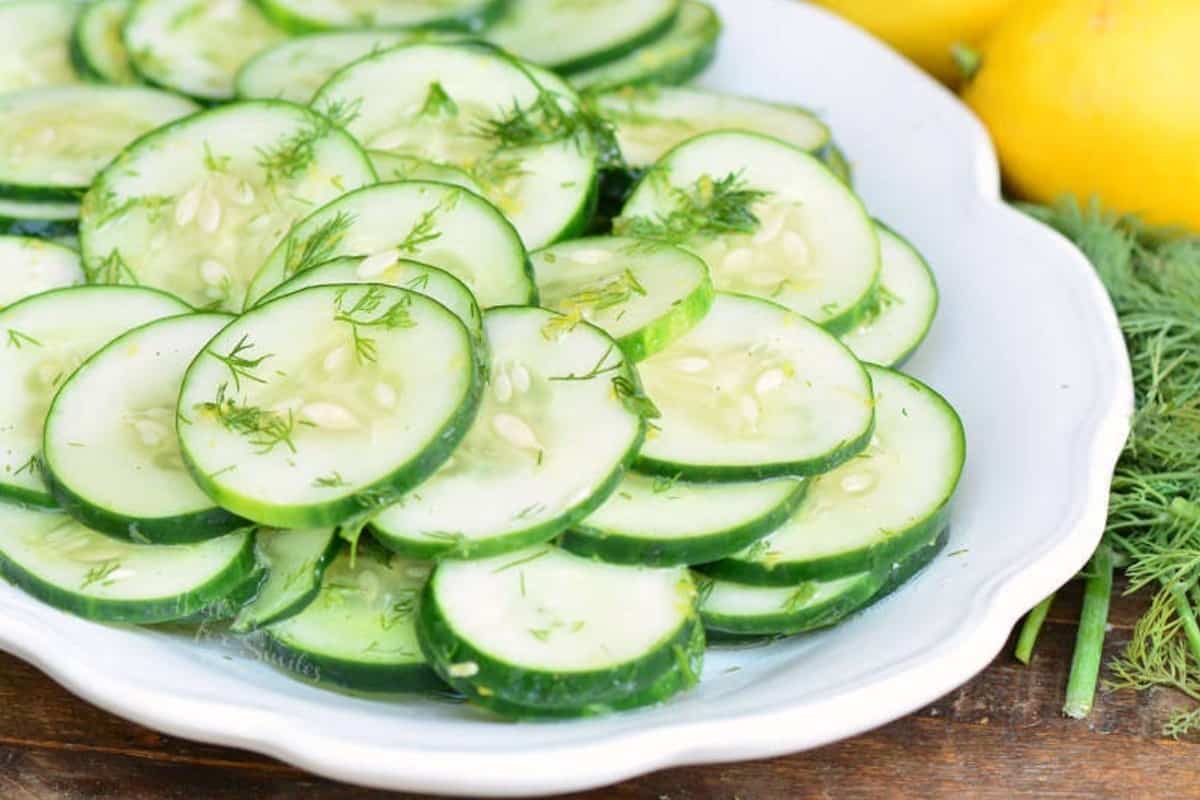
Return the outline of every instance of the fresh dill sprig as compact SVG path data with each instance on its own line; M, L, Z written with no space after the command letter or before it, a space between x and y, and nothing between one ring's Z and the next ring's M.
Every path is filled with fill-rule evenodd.
M329 474L317 477L313 482L314 488L340 488L348 485L347 481L336 469Z
M470 176L485 189L498 189L503 187L512 180L528 175L524 160L517 156L507 155L500 151L496 151L477 160L469 169Z
M619 359L613 364L605 365L615 348L610 345L590 370L582 374L571 373L564 376L551 376L546 379L550 381L586 381L619 370L625 366L624 361Z
M630 269L625 269L621 274L604 279L595 285L578 290L555 304L560 314L547 321L543 326L542 331L544 338L551 340L571 331L584 319L586 314L595 314L624 304L637 296L646 296L647 292Z
M268 454L281 444L295 454L296 448L293 438L296 422L290 408L286 414L249 405L228 395L228 383L222 383L218 388L216 399L199 405L200 410L212 414L225 428L246 438L259 454Z
M121 566L121 562L116 559L110 559L91 568L86 572L79 588L83 590L95 585L108 586L114 582L112 576Z
M267 354L254 358L248 357L249 352L255 348L254 342L250 341L248 334L243 336L226 355L222 355L211 350L206 350L207 354L225 365L229 371L233 380L235 391L241 391L243 379L264 385L267 381L255 372L267 359L272 358L274 354Z
M343 105L332 105L326 107L312 119L308 120L296 131L283 137L272 146L255 148L259 156L258 166L264 171L266 184L271 188L282 182L296 178L308 170L315 160L317 143L335 127L345 127L348 114L358 112Z
M285 246L284 271L287 276L292 276L332 259L336 253L338 246L355 222L355 216L340 210L335 216L323 222L307 236L302 239L289 237Z
M335 296L334 321L350 325L356 357L361 364L378 361L378 347L375 339L364 336L361 329L379 328L390 330L415 327L416 323L410 312L413 295L405 293L380 313L378 313L386 297L385 290L379 286L370 286L351 305L347 306L347 295L353 290L349 287L339 290Z
M87 269L89 282L104 284L124 284L135 285L139 284L136 274L125 260L119 249L115 248L101 260L99 264L92 268Z
M596 149L601 168L618 168L624 165L613 124L598 111L590 99L584 98L577 103L539 85L537 95L531 103L524 105L515 102L512 107L478 124L475 130L476 135L492 142L497 150L508 150L569 140L591 143Z
M645 419L657 419L661 417L661 412L653 401L643 392L641 387L634 381L625 376L617 376L612 379L613 391L628 409Z
M752 207L769 196L769 192L754 188L747 184L740 172L734 172L717 179L709 175L702 175L687 187L672 186L669 190L669 197L672 207L670 211L652 216L620 217L614 221L614 234L670 244L681 244L696 237L707 237L737 233L753 233L759 227L759 220Z
M436 81L430 84L425 100L418 114L419 116L436 117L452 117L458 115L458 106L446 91L440 82Z
M424 211L404 238L396 247L399 252L411 255L417 254L421 248L441 237L441 233L436 227L437 216L442 209L441 204L432 208Z
M43 346L41 342L35 338L16 329L9 328L7 331L8 346L17 349L21 349L26 343L37 347Z

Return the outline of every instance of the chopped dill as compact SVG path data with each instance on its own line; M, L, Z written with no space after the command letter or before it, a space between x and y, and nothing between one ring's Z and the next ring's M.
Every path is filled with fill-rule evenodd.
M665 494L673 490L682 477L682 473L677 473L671 477L663 476L657 476L653 479L652 486L652 493L657 495L660 494Z
M396 247L399 252L411 255L415 255L426 245L440 238L442 234L436 228L436 219L438 214L442 209L440 204L422 213L412 228L405 237Z
M750 187L738 171L716 179L709 175L702 175L689 187L672 187L667 191L672 207L670 211L652 216L620 217L614 221L614 232L618 235L679 245L696 237L707 237L737 233L752 233L759 227L759 220L753 210L753 205L769 196L768 192Z
M553 339L574 329L584 318L585 313L598 313L624 304L637 296L646 296L647 292L630 269L625 269L621 274L603 279L595 285L581 289L564 298L556 304L561 313L544 324L542 332L545 338Z
M425 100L418 114L422 116L433 117L450 117L457 116L459 110L457 105L439 82L436 81L430 84Z
M285 246L284 271L287 276L296 275L331 259L336 254L338 246L355 221L354 215L339 211L335 216L323 222L311 233L302 240L290 235Z
M139 282L136 275L119 250L115 247L108 255L103 258L97 266L87 269L89 283L139 285Z
M493 574L499 573L516 567L525 565L531 562L546 556L550 554L551 549L545 549L508 563L494 569Z
M111 577L121 566L121 562L115 558L94 566L88 570L80 584L80 590L86 589L94 585L108 586L115 582Z
M31 475L40 472L41 467L40 460L37 454L35 453L15 470L12 474L18 476L27 472Z
M282 445L295 454L296 448L293 438L296 423L291 409L285 414L249 405L228 395L228 383L223 383L219 386L215 400L199 405L200 410L212 414L225 428L246 438L259 455L272 452L277 446Z
M13 348L20 349L27 343L36 347L41 347L42 343L33 337L18 330L9 328L7 332L8 346Z
M349 287L339 290L335 297L334 321L350 325L356 357L360 364L378 361L378 349L376 340L362 335L362 329L381 328L388 330L415 327L410 311L413 295L405 293L382 312L376 315L385 300L386 292L382 286L369 286L351 306L345 307L347 294L353 290Z
M653 401L643 392L641 387L634 381L625 376L617 376L612 379L613 391L628 409L645 419L657 419L662 417L661 412Z
M273 357L273 354L267 354L254 358L249 358L248 353L256 347L250 340L248 335L243 335L234 347L224 356L209 350L204 351L210 356L224 364L232 376L235 391L241 391L243 379L256 383L265 384L266 380L254 372L266 360Z
M314 488L339 488L347 486L347 482L339 472L335 470L328 475L320 476L313 481Z
M266 185L272 187L284 181L295 179L307 171L315 161L317 144L322 139L335 127L343 127L358 111L349 104L338 104L329 106L294 132L283 137L272 146L255 148L259 156L258 166L264 171Z
M622 369L625 365L624 361L619 359L613 364L605 366L615 347L610 345L591 369L582 375L573 373L563 376L548 376L547 381L586 381Z

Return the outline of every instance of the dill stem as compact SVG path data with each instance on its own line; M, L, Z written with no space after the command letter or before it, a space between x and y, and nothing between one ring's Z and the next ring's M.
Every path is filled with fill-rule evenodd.
M1106 542L1097 549L1090 563L1085 585L1083 603L1063 712L1068 716L1078 719L1086 717L1091 711L1098 681L1113 583L1114 564L1112 550Z
M1055 593L1051 593L1027 614L1019 636L1015 651L1015 658L1023 664L1028 665L1031 660L1038 636L1051 606L1055 598Z
M1200 664L1200 627L1197 623L1194 611L1188 600L1186 588L1177 581L1169 584L1167 590L1171 595L1183 626L1184 631L1191 653L1197 664Z

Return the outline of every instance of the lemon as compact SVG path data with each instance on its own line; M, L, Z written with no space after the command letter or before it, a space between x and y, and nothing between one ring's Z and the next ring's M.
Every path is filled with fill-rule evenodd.
M983 46L981 68L966 88L963 97L989 128L997 146L1010 190L1029 199L1048 203L1067 193L1083 200L1095 195L1112 210L1140 214L1148 223L1200 228L1200 112L1194 77L1200 73L1200 5L1196 0L1029 0L1020 4L990 35Z
M959 76L950 52L957 43L976 45L1013 4L1015 0L815 0L815 2L851 20L883 39L944 82L953 83Z

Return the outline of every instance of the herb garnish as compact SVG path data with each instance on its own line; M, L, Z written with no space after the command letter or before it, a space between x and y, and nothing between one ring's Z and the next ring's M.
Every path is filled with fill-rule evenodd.
M703 174L689 187L670 187L669 194L672 210L652 217L644 216L620 217L614 220L614 234L672 244L681 244L695 237L754 232L759 227L759 220L753 210L753 205L769 196L768 192L750 187L744 180L740 172L735 172L718 179Z
M378 349L375 339L363 336L361 330L365 328L381 328L388 330L414 327L416 324L409 311L412 301L412 294L405 293L382 312L376 316L386 297L386 291L380 286L371 286L348 308L346 295L352 290L348 287L339 290L335 296L335 306L334 321L348 324L351 329L356 357L361 364L378 361Z

